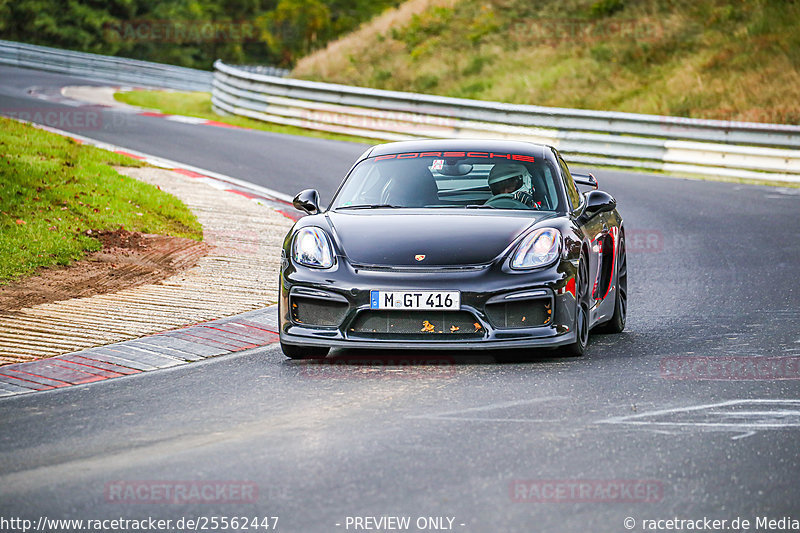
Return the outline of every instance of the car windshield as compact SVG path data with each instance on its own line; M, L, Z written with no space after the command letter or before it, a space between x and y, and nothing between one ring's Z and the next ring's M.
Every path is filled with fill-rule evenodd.
M479 152L424 152L418 153L386 155L366 159L355 167L333 200L331 208L337 210L387 208L423 208L503 209L560 211L558 188L554 171L549 163L526 155L502 154Z

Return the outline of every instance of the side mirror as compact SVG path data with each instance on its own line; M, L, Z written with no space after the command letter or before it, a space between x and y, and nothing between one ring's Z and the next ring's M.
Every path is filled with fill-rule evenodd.
M609 194L603 191L593 190L586 195L585 206L581 218L585 220L589 220L598 213L610 211L616 207L616 200Z
M313 189L306 189L297 194L293 200L293 206L297 209L305 212L311 216L320 212L319 205L319 194L317 190Z

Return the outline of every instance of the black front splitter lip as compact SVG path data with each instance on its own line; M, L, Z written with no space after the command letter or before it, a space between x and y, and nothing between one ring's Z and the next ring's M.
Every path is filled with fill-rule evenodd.
M555 337L503 340L459 341L451 342L443 341L437 342L415 341L385 341L352 339L342 340L291 335L281 332L280 339L282 343L294 345L336 348L400 350L404 349L429 350L465 350L469 351L558 347L570 344L575 342L575 332L569 332Z

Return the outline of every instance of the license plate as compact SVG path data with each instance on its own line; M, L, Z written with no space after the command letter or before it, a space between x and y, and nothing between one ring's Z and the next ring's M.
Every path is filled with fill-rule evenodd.
M371 309L429 310L433 309L446 310L456 310L460 309L460 291L387 291L371 290L370 304Z

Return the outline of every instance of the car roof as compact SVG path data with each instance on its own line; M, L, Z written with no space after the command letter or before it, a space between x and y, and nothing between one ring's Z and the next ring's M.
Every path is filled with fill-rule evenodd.
M431 151L472 151L489 152L518 153L543 158L545 153L550 148L545 145L522 141L491 139L484 140L476 139L436 139L432 140L416 140L387 143L375 146L364 155L364 157L372 157L392 154Z

